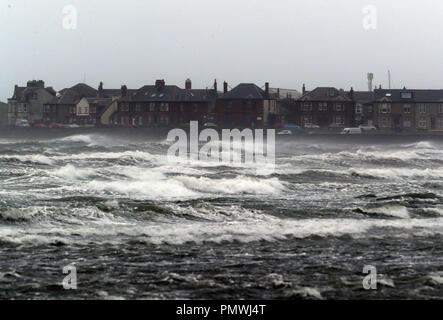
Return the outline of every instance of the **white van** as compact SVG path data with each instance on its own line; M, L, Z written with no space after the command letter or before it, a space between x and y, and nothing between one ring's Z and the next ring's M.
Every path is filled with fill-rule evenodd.
M340 133L343 134L362 134L362 129L360 128L346 128Z

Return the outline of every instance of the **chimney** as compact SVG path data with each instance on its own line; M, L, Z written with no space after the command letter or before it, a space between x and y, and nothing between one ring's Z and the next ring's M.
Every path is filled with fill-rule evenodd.
M192 83L190 79L188 79L190 78L186 79L185 84L185 89L190 90L192 89Z
M98 89L99 92L102 92L103 90L103 82L100 82Z
M160 92L161 90L162 92L165 86L165 80L161 79L163 80L156 80L155 86L157 90L158 91Z
M33 81L28 81L27 83L27 87L31 87L44 88L44 81L40 80L36 81L38 80L31 80Z
M303 84L302 89L302 94L305 95L306 93L306 89L305 84Z
M227 93L228 91L228 83L225 81L223 85L224 85L223 87L224 89L223 88L223 93Z
M215 78L214 83L214 90L216 94L217 92L217 81Z
M121 97L126 97L127 93L127 87L126 85L122 85L121 88Z
M269 82L266 82L265 85L265 95L268 100L269 98Z
M353 100L354 100L354 92L353 87L351 87L350 92L350 99Z
M381 83L379 86L380 91L382 88Z

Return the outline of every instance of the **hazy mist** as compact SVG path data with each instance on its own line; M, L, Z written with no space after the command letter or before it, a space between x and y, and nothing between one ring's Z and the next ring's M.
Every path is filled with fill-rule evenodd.
M240 82L254 82L261 86L267 80L274 87L301 89L302 83L306 83L308 89L319 85L366 90L366 72L375 73L374 84L387 86L387 69L391 70L394 87L443 88L443 44L440 40L443 29L443 0L384 0L380 1L338 0L311 0L307 1L281 0L226 0L222 1L200 0L125 1L85 0L56 1L52 0L0 0L0 101L6 101L12 94L14 84L24 85L29 79L41 79L58 90L84 80L95 88L103 80L105 88L119 88L122 83L133 89L152 83L158 78L164 78L167 83L183 86L186 78L192 78L194 88L211 86L215 77L233 86ZM77 30L65 30L62 25L64 15L62 11L65 5L74 5L77 10ZM364 30L362 23L364 17L363 8L367 5L375 5L377 9L377 29Z

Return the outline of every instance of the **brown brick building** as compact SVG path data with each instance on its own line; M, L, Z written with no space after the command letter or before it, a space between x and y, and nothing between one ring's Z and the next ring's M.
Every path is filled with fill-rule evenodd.
M175 85L166 85L165 80L157 80L155 85L147 85L133 92L127 92L123 88L121 97L118 102L118 108L111 118L111 123L116 125L131 126L188 126L190 121L198 121L202 123L210 122L214 121L215 104L217 97L217 84L215 81L213 89L192 89L192 82L188 79L185 84L185 90Z
M318 87L311 91L307 92L303 84L303 93L301 98L297 99L288 117L289 122L299 125L301 127L312 125L317 125L320 127L351 127L355 125L355 110L354 91L345 92L344 90L339 90L333 87Z
M228 85L225 81L223 95L217 100L217 121L220 126L229 127L260 127L271 126L281 121L280 117L281 111L277 103L277 97L269 92L269 84L265 83L265 90L263 90L256 85L251 83L242 83L229 91L227 89Z

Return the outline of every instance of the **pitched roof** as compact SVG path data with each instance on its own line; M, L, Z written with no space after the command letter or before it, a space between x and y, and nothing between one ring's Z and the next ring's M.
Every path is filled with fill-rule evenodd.
M374 99L374 92L370 91L354 91L354 100L361 103L365 103L372 102Z
M103 89L98 91L98 97L107 98L117 97L121 96L121 89Z
M338 90L337 88L331 87L317 87L317 88L304 94L299 100L304 101L351 101L350 96L349 98L349 93L342 90Z
M70 89L73 90L80 94L83 97L96 97L98 93L99 92L95 89L86 84L82 83L79 83L68 89Z
M15 100L19 102L27 102L28 100L28 94L40 90L45 90L51 95L55 96L56 94L55 90L51 87L43 88L45 87L31 86L22 87L18 86L15 86L13 96L9 99L14 100Z
M274 88L270 88L269 91L271 95L276 95L274 96L278 99L297 99L301 97L301 93L298 91L294 89L290 89Z
M70 89L67 89L63 90L57 102L59 104L75 104L79 102L82 97L81 96L77 91Z
M443 89L374 89L374 99L377 101L405 102L429 102L443 102ZM408 95L410 92L410 96Z
M206 102L216 97L216 93L212 90L200 89L182 89L175 85L166 85L161 87L157 87L154 85L146 85L137 90L128 90L127 95L121 98L120 101L161 102L181 102L179 101L188 102Z
M256 85L252 83L241 83L231 90L221 96L220 99L260 99L260 100L265 99L265 91L260 88Z
M87 102L90 104L95 104L101 106L107 107L112 104L113 100L112 98L86 98Z

